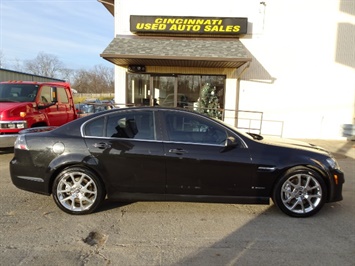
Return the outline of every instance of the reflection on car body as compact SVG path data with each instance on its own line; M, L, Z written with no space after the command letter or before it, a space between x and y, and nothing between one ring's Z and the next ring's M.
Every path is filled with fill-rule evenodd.
M308 144L284 140L272 141L259 135L242 133L218 120L212 119L198 113L181 109L158 107L141 107L114 109L87 116L47 132L32 134L21 134L15 144L14 158L10 162L11 181L19 188L43 194L52 195L59 208L70 214L86 214L95 211L105 198L123 201L158 200L256 204L269 204L270 197L282 211L290 216L301 217L311 216L319 211L325 203L342 200L342 188L344 176L334 158L324 149Z

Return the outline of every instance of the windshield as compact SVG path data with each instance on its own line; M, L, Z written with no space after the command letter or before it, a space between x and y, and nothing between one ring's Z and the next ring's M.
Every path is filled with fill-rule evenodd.
M0 84L0 102L32 102L35 100L38 90L39 85L32 84L10 83L8 84Z

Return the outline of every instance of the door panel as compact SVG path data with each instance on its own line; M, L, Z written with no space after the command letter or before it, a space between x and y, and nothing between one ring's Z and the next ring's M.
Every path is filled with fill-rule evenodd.
M56 105L52 105L48 107L45 106L48 106L51 102L51 90L50 86L45 85L40 88L38 95L38 105L43 107L45 107L38 112L43 113L48 117L48 122L50 126L57 126L62 125L58 122L61 120L59 113L58 115L58 106Z
M248 149L241 146L226 150L224 144L229 134L224 127L212 122L201 116L172 111L164 114L162 119L166 126L167 136L167 140L164 144L164 152L166 156L167 178L167 193L174 194L207 195L243 195L250 189L252 174L252 163Z
M86 136L86 144L91 154L97 159L112 187L108 188L113 191L143 193L164 193L166 181L165 167L165 163L163 151L163 143L157 140L156 135L154 113L153 111L118 111L118 112L101 117L90 122L85 126L84 133Z
M206 145L174 143L164 143L164 151L166 155L167 177L167 193L176 194L213 195L242 195L250 190L252 167L249 153L247 149L243 148L237 148L224 152L224 147Z
M60 114L60 120L58 120L58 123L64 124L74 119L74 108L70 101L68 93L69 93L68 90L70 89L66 89L63 87L57 87L58 100L57 107L58 111Z
M49 125L54 126L60 126L74 119L74 111L71 105L67 94L65 88L61 87L57 87L58 101L57 103L48 107L43 108L40 112L45 112L49 122ZM51 90L50 86L42 86L39 95L39 106L47 106L51 104Z
M106 174L105 178L107 178L112 187L108 188L113 191L140 193L165 193L165 165L163 155L163 144L158 142L127 140L122 140L94 138L86 138L86 144L91 154L98 160L99 164L103 167Z

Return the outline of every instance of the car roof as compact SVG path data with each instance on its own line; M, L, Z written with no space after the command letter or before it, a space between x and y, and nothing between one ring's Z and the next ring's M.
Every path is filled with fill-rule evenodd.
M18 84L18 85L22 84L26 84L41 85L45 84L65 86L69 86L71 85L67 82L53 81L44 82L32 81L15 81L9 80L11 81L4 81L0 82L2 84Z

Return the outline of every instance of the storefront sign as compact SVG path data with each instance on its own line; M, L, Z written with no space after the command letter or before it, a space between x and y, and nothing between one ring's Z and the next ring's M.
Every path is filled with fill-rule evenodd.
M206 34L240 35L247 33L248 18L229 18L195 17L186 17L164 16L140 16L130 15L130 31L134 33L147 33L180 34Z

